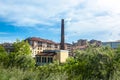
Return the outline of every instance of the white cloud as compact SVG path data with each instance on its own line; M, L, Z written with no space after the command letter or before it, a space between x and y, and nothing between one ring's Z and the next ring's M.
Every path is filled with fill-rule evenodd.
M120 14L120 9L119 11L120 7L120 0L98 0L97 4L99 7L100 8L103 10L107 10L109 12L113 14Z
M5 37L1 37L0 35L0 44L3 43L9 42L12 43L16 41L17 38L18 40L18 38L14 36L10 37L6 36L8 37L3 36ZM19 37L19 39L20 39L20 38Z
M85 34L85 36L89 35L89 33L101 32L105 31L109 33L102 34L102 33L98 35L97 33L93 35L95 36L99 36L102 37L98 39L105 40L115 40L120 39L120 16L120 1L118 0L77 0L36 0L15 0L9 1L1 0L0 3L0 17L1 17L5 18L8 22L12 22L14 24L12 25L21 26L33 26L39 24L47 25L52 26L60 21L61 18L63 18L67 19L66 23L66 27L67 33L72 33L70 34L71 35L67 34L68 38L72 37L76 37L76 36L80 37L82 35L78 35L81 34ZM50 27L50 30L54 30L54 29ZM77 34L78 32L79 34Z
M103 41L114 40L120 39L120 17L119 19L120 15L120 4L119 6L120 1L118 0L91 0L87 2L86 1L84 8L75 10L70 13L68 13L68 17L72 19L72 21L67 24L67 28L66 28L68 32L72 32L70 33L75 35L74 36L78 36L80 37L82 33L83 35L86 34L88 34L84 36L88 36L90 32L91 33L95 33L94 35L96 36L95 38L103 40ZM94 32L102 32L105 31L108 33L102 34L103 33L99 34L96 33ZM72 34L71 36L68 37L73 37L73 36ZM91 34L91 38L92 40L92 36ZM111 33L112 35L109 34ZM76 35L75 34L76 32ZM97 37L98 36L100 37Z
M35 24L40 24L44 23L43 24L47 23L47 25L51 23L47 22L50 20L54 20L54 18L56 18L59 14L68 10L82 2L84 0L75 0L77 1L71 0L60 0L56 1L52 0L51 1L47 0L26 0L28 1L22 0L14 0L10 1L0 1L0 6L1 4L0 11L1 12L0 15L1 16L7 19L8 21L17 23L19 25L29 24L29 23L34 25Z

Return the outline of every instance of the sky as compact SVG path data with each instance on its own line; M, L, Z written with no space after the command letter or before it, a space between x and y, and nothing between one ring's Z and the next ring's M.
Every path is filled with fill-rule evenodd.
M113 41L120 40L120 0L0 0L0 43L7 42L13 42L17 39L21 40L25 39L29 37L38 37L55 41L56 42L60 42L60 33L61 23L61 19L65 19L65 42L69 42L69 43L77 41L79 39L85 39L89 40L94 39L104 41Z

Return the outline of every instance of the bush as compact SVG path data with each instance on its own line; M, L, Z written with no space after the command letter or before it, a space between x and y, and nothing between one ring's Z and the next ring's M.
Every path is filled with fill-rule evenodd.
M109 47L103 47L87 46L89 47L85 50L79 50L75 51L76 56L74 57L68 58L67 62L63 64L56 62L42 66L35 66L35 61L29 54L29 49L26 50L28 51L23 51L25 50L24 47L26 46L20 47L19 45L24 45L23 44L25 42L22 42L22 44L20 42L17 44L16 42L15 45L17 46L15 52L8 54L7 55L3 48L0 48L0 60L3 66L0 66L0 80L120 80L120 48L114 50ZM3 54L4 52L4 56Z
M65 71L66 69L69 79L70 80L109 80L114 78L112 77L117 78L113 76L120 74L119 73L120 69L120 57L119 59L120 55L119 54L114 51L116 50L114 50L109 47L98 47L100 48L96 47L90 46L85 50L81 50L83 51L78 50L75 52L76 54L75 58L69 59L66 64L65 67ZM119 76L118 77L119 79Z

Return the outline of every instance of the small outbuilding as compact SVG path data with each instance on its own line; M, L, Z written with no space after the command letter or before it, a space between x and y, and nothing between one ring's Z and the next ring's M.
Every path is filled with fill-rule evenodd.
M68 51L66 50L44 50L43 52L36 55L36 65L42 65L54 62L55 61L60 61L58 62L62 63L66 62L66 60L68 57Z

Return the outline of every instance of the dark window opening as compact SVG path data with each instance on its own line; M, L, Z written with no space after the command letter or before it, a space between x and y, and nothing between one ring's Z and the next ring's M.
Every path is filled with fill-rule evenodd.
M39 56L37 56L36 60L37 62L41 62L41 57Z
M53 58L52 57L48 57L48 63L52 63L53 62Z
M46 63L46 57L42 57L42 63Z

